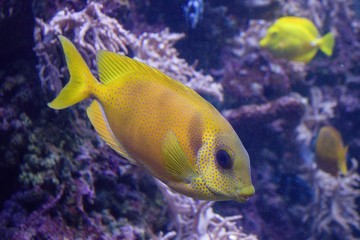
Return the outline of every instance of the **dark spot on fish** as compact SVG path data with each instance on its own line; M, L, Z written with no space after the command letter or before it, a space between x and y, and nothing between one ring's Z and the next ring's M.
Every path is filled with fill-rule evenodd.
M204 125L200 114L199 113L195 113L190 120L190 123L188 127L188 133L190 137L190 148L192 151L194 157L196 158L198 152L202 145L202 138L204 129L203 125Z

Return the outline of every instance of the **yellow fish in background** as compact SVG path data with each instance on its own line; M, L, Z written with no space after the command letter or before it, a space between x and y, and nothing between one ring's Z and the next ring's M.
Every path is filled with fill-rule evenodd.
M329 126L325 126L320 129L316 142L316 159L318 167L324 171L336 176L340 170L342 174L346 174L347 172L346 157L348 149L348 146L344 147L341 135L335 128Z
M145 64L121 55L101 50L97 54L97 60L100 83L95 79L84 60L71 42L63 36L59 36L65 54L70 76L69 82L52 102L47 105L54 109L64 109L85 99L91 97L95 99L87 110L87 114L96 131L109 146L131 162L140 165L173 189L185 195L199 199L210 200L234 200L243 202L253 195L255 191L251 181L249 157L247 152L230 124L215 108L194 91L181 83L172 79L160 71Z
M319 49L328 56L332 56L333 49L335 42L334 37L332 33L328 33L322 37L320 37L318 30L312 22L305 18L287 16L279 19L271 26L269 28L265 37L259 43L260 47L265 48L275 56L280 58L284 58L289 60L307 63L312 60Z

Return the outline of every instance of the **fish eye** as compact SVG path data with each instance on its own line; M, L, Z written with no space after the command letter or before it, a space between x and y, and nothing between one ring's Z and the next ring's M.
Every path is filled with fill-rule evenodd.
M276 37L278 35L278 31L272 31L270 34L271 37Z
M217 151L216 156L217 163L219 164L221 168L226 169L231 169L233 165L233 162L230 156L227 151L221 149Z

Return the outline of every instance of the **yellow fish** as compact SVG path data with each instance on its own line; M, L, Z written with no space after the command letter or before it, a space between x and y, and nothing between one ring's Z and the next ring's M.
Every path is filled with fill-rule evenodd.
M97 53L97 61L99 77L102 82L97 81L90 71L84 60L71 42L63 36L59 36L65 55L70 75L69 82L52 102L47 105L54 109L63 109L75 104L89 97L95 98L87 110L87 114L94 128L105 142L117 152L131 162L141 166L173 189L183 194L194 198L208 200L236 200L244 203L255 191L251 181L249 157L247 152L232 127L216 109L193 90L178 82L156 69L128 57L102 50Z
M335 176L337 175L339 170L345 175L347 173L346 156L348 150L348 146L344 147L341 135L335 128L329 126L325 126L320 129L320 131L316 141L316 159L318 167L324 171L329 173Z
M312 60L319 48L323 52L328 56L332 55L334 45L335 41L332 33L328 33L321 38L317 29L311 21L305 18L287 16L279 19L271 26L269 28L265 37L259 43L260 47L266 48L270 52L277 57L295 61L307 63Z

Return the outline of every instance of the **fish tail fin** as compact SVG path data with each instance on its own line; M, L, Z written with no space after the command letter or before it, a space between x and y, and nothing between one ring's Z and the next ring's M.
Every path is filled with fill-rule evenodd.
M334 35L330 32L329 32L320 39L320 44L319 46L321 51L327 55L327 56L331 56L333 52L333 48L335 43Z
M86 63L80 54L70 40L63 36L58 36L60 41L65 55L67 66L69 70L70 76L70 80L64 87L53 101L47 104L49 107L55 109L63 109L73 105L89 97L92 93L93 88L97 82Z
M339 156L338 167L341 173L345 175L347 174L347 170L346 157L348 150L348 146L345 147L340 151Z

